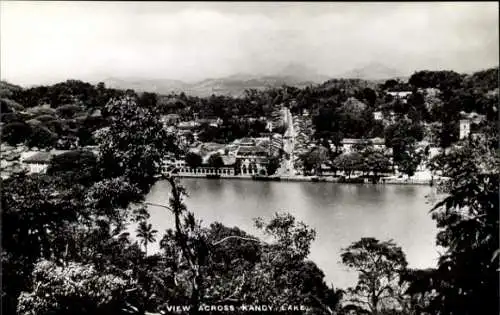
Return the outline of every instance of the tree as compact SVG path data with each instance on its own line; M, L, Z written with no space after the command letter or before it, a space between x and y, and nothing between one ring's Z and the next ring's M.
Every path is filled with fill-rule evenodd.
M239 175L241 173L241 169L242 163L241 159L236 159L236 160L233 166L235 175Z
M202 164L202 157L199 155L193 152L188 152L185 157L185 161L188 166L192 168L196 168L201 166Z
M426 107L425 103L425 99L424 95L420 92L415 90L409 96L407 100L408 111L407 115L410 120L414 123L420 123L424 118L428 118L429 114Z
M138 101L138 105L145 108L154 108L157 106L158 98L157 94L155 93L144 92L139 96Z
M437 157L431 162L431 169L442 171L449 179L440 187L447 195L432 208L432 216L438 226L437 245L444 247L445 251L439 260L437 272L432 275L438 280L433 288L438 293L434 303L439 306L439 314L497 314L499 295L498 280L499 272L499 201L498 196L500 160L498 155L497 142L490 147L487 140L470 140L461 147Z
M374 89L368 88L364 88L362 91L362 98L367 102L370 107L374 107L377 99L377 94Z
M269 160L268 164L266 165L267 175L272 176L270 175L274 175L278 169L280 165L280 159L277 157L271 157Z
M99 172L97 158L94 153L88 151L78 150L64 153L54 156L51 160L46 173L53 176L58 176L66 179L68 183L74 184L79 183L87 185L96 181L99 179Z
M24 109L24 107L20 104L13 100L6 98L0 98L0 113L11 113L15 111L23 111Z
M417 141L421 141L423 138L423 129L421 125L416 123L401 119L403 120L398 120L395 124L388 126L385 131L385 140L388 145L393 149L393 157L396 162L401 159L403 154L407 148L413 146Z
M0 112L0 121L6 124L16 122L24 122L25 115L19 114L21 113L11 112Z
M125 176L129 181L145 192L149 190L163 170L163 162L167 154L177 150L177 145L174 136L167 133L154 109L139 107L132 96L127 97L110 102L103 111L103 115L110 121L110 125L98 134L100 156L99 158L107 177Z
M315 128L316 138L321 138L330 137L336 133L346 137L357 138L367 137L367 136L377 130L372 131L374 127L378 128L374 122L372 109L363 103L355 99L350 99L341 106L338 104L334 104L333 107L320 107L318 114L314 116L312 121Z
M388 79L390 80L386 80L384 84L381 85L381 89L384 90L391 90L396 87L400 83L397 80L393 79Z
M418 166L421 162L423 157L421 153L416 148L416 142L423 140L423 129L421 125L417 123L412 123L406 120L398 120L395 124L388 126L385 132L385 139L387 144L392 148L393 158L393 163L398 166L400 171L410 176L413 176Z
M414 145L406 145L406 148L404 152L400 154L398 159L396 162L399 171L409 176L410 177L414 175L418 167L423 159L423 152L417 150Z
M459 88L463 80L463 76L453 71L417 71L409 78L408 83L414 87L419 88L437 88L442 90L452 88Z
M66 104L68 105L63 105L58 107L57 110L57 114L61 117L67 119L69 119L75 117L78 113L82 112L82 107L76 104Z
M158 231L154 229L152 229L152 224L148 224L147 222L143 221L141 221L136 231L137 231L137 237L141 239L141 243L144 245L146 256L147 254L147 245L156 241L156 240L155 236Z
M43 115L36 116L35 119L41 121L43 123L47 123L45 122L57 120L57 118L53 115L41 114Z
M402 302L406 304L406 308L412 312L411 314L435 314L440 312L441 306L438 300L436 299L437 295L434 288L439 286L440 280L437 275L437 270L433 268L429 268L425 269L408 269L400 274L400 284L407 287Z
M121 313L125 305L121 299L125 292L127 280L115 275L99 273L92 265L85 265L71 262L65 266L59 266L53 262L44 260L36 264L33 273L33 286L29 292L23 292L19 298L17 313L22 315L35 314L45 315L52 314L60 315L69 313L81 315L86 314L105 314L109 312L116 314Z
M208 253L208 247L206 239L200 230L200 223L196 221L194 214L187 209L183 201L184 198L187 194L184 188L178 182L178 180L172 177L167 178L171 186L171 196L169 199L169 206L159 205L159 206L168 210L174 214L174 224L175 228L167 230L165 235L162 240L162 245L171 253L183 260L187 264L186 271L188 294L186 294L187 301L192 307L191 313L196 313L201 301L201 297L202 277L200 268L206 260Z
M41 116L36 118L37 120L42 121L45 126L51 131L60 136L65 134L64 126L63 121L56 119L49 119L50 115L43 115Z
M80 146L94 145L96 144L95 140L91 131L92 130L85 126L83 126L77 129L76 137Z
M290 213L278 212L267 222L261 218L255 219L255 225L271 238L271 242L262 244L262 252L260 261L250 272L251 285L248 289L255 297L252 301L268 301L273 305L293 304L297 303L311 307L323 313L328 313L332 314L338 305L340 292L335 292L333 288L328 288L322 280L323 276L315 264L305 259L309 255L311 243L316 235L315 231L302 222L298 222Z
M61 180L44 175L37 175L15 174L3 182L2 189L2 249L2 269L3 285L2 305L4 313L14 313L19 293L28 288L30 281L30 275L37 260L41 258L59 260L64 257L65 243L60 237L66 235L68 225L76 221L82 204L73 198L70 190L61 189L64 185ZM66 188L77 188L70 186Z
M363 160L361 154L357 152L353 152L349 153L344 153L336 157L333 163L335 168L339 170L341 170L346 173L349 178L350 176L353 171L362 169L363 165Z
M459 137L459 123L456 121L444 119L442 123L442 127L440 128L439 139L439 146L442 148L446 148L450 147L453 143L457 141Z
M37 106L35 107L31 107L27 109L27 112L35 116L46 115L54 115L56 114L56 110L53 108L45 106Z
M216 153L211 155L208 160L208 164L210 167L219 168L223 167L224 165L223 159L222 158L220 154Z
M11 145L16 145L24 142L29 139L32 133L32 129L31 126L23 122L12 122L6 124L2 129L2 140L6 142Z
M303 158L304 167L306 171L314 170L316 175L320 175L321 173L321 167L328 159L328 149L322 146L318 146L310 150Z
M381 152L371 150L364 154L364 159L363 161L365 170L373 172L374 179L377 177L379 173L387 171L390 169L390 159Z
M27 140L27 144L29 147L48 148L53 148L56 143L57 139L57 135L49 130L49 129L43 126L39 125L34 125L32 128L32 132L30 136Z
M374 238L363 238L358 241L343 249L341 255L342 263L348 267L358 272L358 280L357 285L353 288L349 288L348 292L351 296L348 300L353 304L368 310L373 314L379 314L382 310L395 309L399 307L398 295L400 274L406 269L407 263L405 256L401 248L391 241L382 242Z

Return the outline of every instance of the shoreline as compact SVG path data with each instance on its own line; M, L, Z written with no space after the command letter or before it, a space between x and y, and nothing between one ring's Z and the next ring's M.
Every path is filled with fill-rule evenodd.
M249 175L221 175L217 178L209 177L205 174L173 174L173 176L181 178L195 178L212 179L235 180L243 180L264 181L287 182L327 182L339 184L359 184L382 185L416 185L420 186L424 185L431 186L435 184L435 180L418 180L414 179L402 180L387 179L383 182L382 180L377 183L373 183L367 179L362 182L340 182L338 178L335 178L331 176L326 177L306 176L287 176L279 177L279 179L273 179L273 177L260 179L256 179Z

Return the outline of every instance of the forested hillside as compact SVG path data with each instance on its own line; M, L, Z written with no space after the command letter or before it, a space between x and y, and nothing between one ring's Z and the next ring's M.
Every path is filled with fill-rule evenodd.
M445 147L457 140L460 112L475 113L486 116L489 123L496 121L498 113L498 67L469 75L465 75L450 71L420 71L413 74L407 82L392 79L382 83L353 79L333 79L320 84L300 88L288 86L263 90L247 89L242 97L215 95L201 98L183 93L164 95L149 93L139 93L138 103L154 107L159 114L179 114L184 120L219 117L225 122L210 140L230 140L229 132L243 136L250 135L252 127L263 131L263 126L248 126L242 131L235 130L245 117L262 117L269 118L276 109L283 105L289 107L293 114L302 114L306 111L312 117L317 139L330 139L384 137L386 129L380 121L374 121L374 112L383 112L385 116L394 115L397 121L409 120L420 127L437 123L436 128L427 132L435 132L440 145ZM107 124L103 116L104 105L111 99L127 94L138 95L132 90L125 91L107 88L103 83L96 85L74 80L70 80L51 86L42 86L25 89L2 81L0 92L3 140L13 144L26 142L30 147L68 147L77 141L80 145L95 144L92 134ZM414 93L405 101L387 94L398 91L409 91Z

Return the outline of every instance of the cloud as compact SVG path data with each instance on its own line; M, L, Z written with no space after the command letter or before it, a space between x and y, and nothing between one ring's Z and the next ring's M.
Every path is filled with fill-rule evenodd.
M499 64L498 3L407 3L401 4L379 3L229 3L99 2L3 2L0 10L1 77L19 84L37 84L75 78L87 80L99 80L109 76L195 80L243 72L254 73L271 73L292 62L303 64L323 74L334 75L373 61L377 61L408 72L423 68L434 69L445 68L460 71L470 71Z

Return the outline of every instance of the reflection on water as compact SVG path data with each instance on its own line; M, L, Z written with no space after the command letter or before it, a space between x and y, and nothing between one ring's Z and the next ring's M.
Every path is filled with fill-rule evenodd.
M429 267L435 265L437 257L435 242L436 227L428 212L432 206L426 203L426 195L433 195L432 188L427 186L367 185L357 185L326 183L296 182L259 182L243 180L191 179L181 179L189 194L186 203L189 209L208 226L211 222L218 221L230 227L236 226L248 232L258 235L251 220L256 217L271 217L275 211L287 211L316 230L317 237L312 246L310 257L325 273L327 282L332 283L337 287L345 287L352 284L357 275L347 272L340 262L340 249L363 237L375 237L382 240L392 239L403 248L411 267ZM161 234L166 229L172 227L173 219L171 214L160 208L150 207L151 223ZM164 204L168 203L170 188L168 182L158 182L146 199L151 202Z

